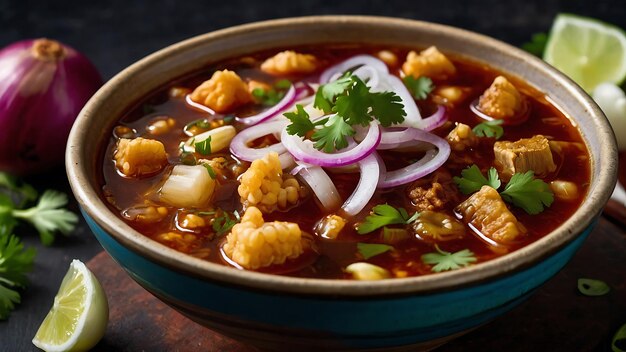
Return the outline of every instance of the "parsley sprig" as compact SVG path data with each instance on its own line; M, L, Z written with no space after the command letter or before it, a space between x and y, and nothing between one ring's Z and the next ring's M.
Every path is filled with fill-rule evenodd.
M19 238L13 235L0 234L0 320L4 320L8 318L9 314L20 301L20 294L16 289L25 287L27 283L26 273L31 270L35 254L35 250L32 248L25 249Z
M413 97L418 100L423 100L427 98L428 94L434 90L434 86L432 81L430 78L423 76L416 78L412 76L407 76L402 79L405 85Z
M329 153L344 148L348 145L347 138L355 134L354 125L367 126L372 120L377 120L384 128L403 122L406 113L400 97L393 92L371 92L369 87L358 77L348 72L335 81L320 86L316 93L314 101L314 107L323 110L325 114L333 115L315 122L310 121L309 114L298 104L296 112L283 114L292 122L287 127L287 133L304 137L310 135L315 144L315 148Z
M434 265L430 270L434 272L439 272L459 269L468 266L472 263L478 261L473 252L468 249L464 249L454 253L448 252L440 249L438 245L435 245L436 252L428 253L421 256L422 261L426 264Z
M500 194L504 200L510 203L521 208L531 215L537 214L543 211L545 207L549 207L553 203L554 197L553 193L547 183L540 179L535 179L533 170L525 173L515 173ZM475 164L461 171L461 177L454 177L453 179L463 194L470 194L475 192L485 185L489 186L497 190L502 185L498 174L495 168L490 168L488 172L488 178L484 177L479 168Z
M409 224L415 221L420 214L416 212L411 217L404 208L395 208L387 204L381 204L373 207L371 214L366 217L364 222L360 223L357 227L357 232L360 234L364 234L369 233L384 226L396 224Z

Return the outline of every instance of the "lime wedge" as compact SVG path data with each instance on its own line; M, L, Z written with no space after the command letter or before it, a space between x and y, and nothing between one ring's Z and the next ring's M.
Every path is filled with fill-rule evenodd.
M46 351L85 351L95 346L105 333L108 317L108 303L103 290L96 278L80 260L73 260L62 282L51 309L45 318L32 341L35 346Z
M589 93L599 84L603 82L611 82L619 85L626 77L626 34L617 27L593 19L567 14L560 14L554 21L544 55L543 59L570 77Z

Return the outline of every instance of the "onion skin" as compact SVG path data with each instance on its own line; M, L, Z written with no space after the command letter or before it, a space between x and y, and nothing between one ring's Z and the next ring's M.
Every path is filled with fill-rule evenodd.
M19 175L25 175L40 172L62 164L67 139L73 122L84 105L102 84L102 79L97 70L87 58L75 50L56 41L45 39L36 39L17 42L0 50L0 170Z

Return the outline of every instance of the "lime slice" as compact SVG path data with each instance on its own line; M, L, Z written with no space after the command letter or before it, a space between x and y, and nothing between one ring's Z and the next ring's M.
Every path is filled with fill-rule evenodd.
M45 318L32 341L35 346L46 351L85 351L95 346L104 335L108 319L108 303L103 290L96 278L80 260L73 260L62 282L51 309Z
M560 14L554 21L544 55L544 60L566 74L587 91L591 92L599 83L606 82L621 83L626 77L626 34L617 27L593 19L566 14Z

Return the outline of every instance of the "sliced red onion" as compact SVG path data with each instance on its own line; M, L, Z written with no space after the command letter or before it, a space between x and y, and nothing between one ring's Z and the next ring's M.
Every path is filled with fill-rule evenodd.
M273 121L255 125L242 130L231 140L230 149L231 153L241 160L249 161L253 161L261 158L270 152L275 152L279 154L284 154L287 150L281 142L261 148L252 148L248 147L248 143L264 136L279 133L288 125L289 121L281 119L282 120ZM284 168L286 166L281 163Z
M258 114L246 117L236 117L237 121L247 125L254 125L267 120L277 115L285 110L294 103L296 96L296 88L292 84L285 94L285 96L277 104L266 110Z
M282 143L287 149L297 160L324 167L332 167L343 166L357 162L367 156L376 148L380 141L380 129L377 123L372 121L368 132L362 142L353 147L334 153L327 153L317 150L314 146L312 141L303 139L296 135L289 135L286 129L282 130L281 139Z
M321 167L304 163L298 162L298 165L294 169L309 186L325 210L331 212L339 208L341 202L341 198L336 187L330 178Z
M382 61L372 56L368 55L357 55L346 60L325 70L320 76L320 83L324 84L335 80L346 71L350 69L354 68L358 66L370 66L374 69L379 71L383 73L388 73L388 69L386 64Z
M407 147L411 142L414 143L415 137L415 128L410 127L403 129L399 129L395 126L390 128L383 128L381 136L381 141L377 149L381 150L388 149L394 149L400 147ZM430 131L442 125L447 121L447 117L445 113L445 108L439 105L437 111L432 115L420 121L420 124L425 127L420 128L425 131Z
M424 142L430 143L437 147L438 151L430 150L426 154L422 159L408 166L389 172L385 170L385 177L380 180L378 187L385 188L393 187L411 182L431 173L441 166L448 158L450 154L450 147L447 141L431 133L417 129L413 129L414 136L414 140Z
M185 98L186 103L192 107L193 107L199 110L207 113L211 115L215 115L215 111L204 105L196 102L192 100L189 94L187 94Z
M361 175L359 181L355 189L349 198L344 203L342 206L342 210L348 215L353 216L363 210L372 197L379 183L380 175L380 166L378 154L375 151L359 162L360 173Z

